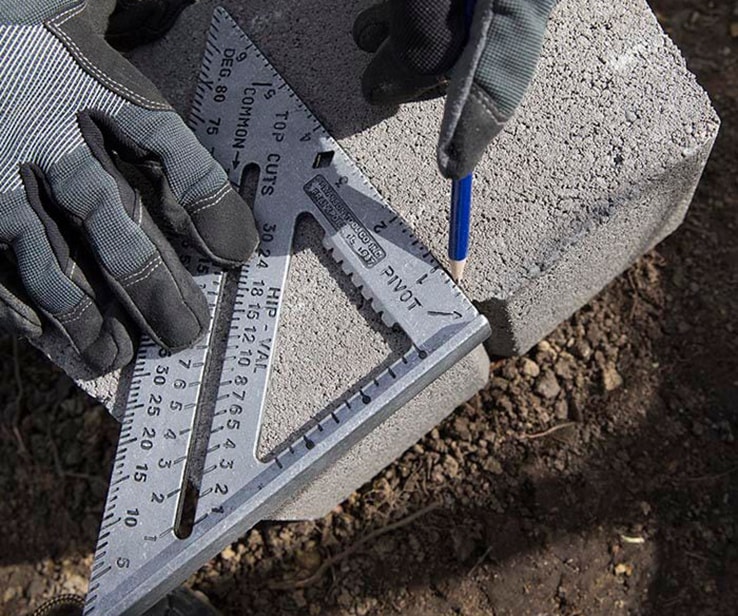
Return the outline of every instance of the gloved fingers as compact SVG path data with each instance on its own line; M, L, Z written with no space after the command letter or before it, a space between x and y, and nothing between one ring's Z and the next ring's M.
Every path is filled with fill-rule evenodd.
M41 336L43 330L40 316L33 308L18 276L16 266L7 259L5 254L0 254L0 328L8 333L31 339Z
M464 0L390 0L390 38L396 58L411 71L420 75L445 75L453 68L463 49L467 38Z
M471 172L482 156L488 144L500 131L519 105L533 77L541 51L543 38L550 13L557 0L478 0L468 42L453 71L453 77L449 86L445 111L438 148L438 162L443 175L453 178L461 178Z
M449 72L463 49L465 37L463 10L463 0L438 0L431 2L424 0L390 0L371 8L359 15L354 25L354 37L360 48L377 53L362 77L362 92L369 103L380 105L393 105L435 97L444 94Z
M183 266L173 249L142 205L140 199L115 166L106 149L104 136L93 120L82 112L77 119L87 146L78 148L53 165L47 174L54 200L81 231L108 286L138 326L164 348L174 351L191 346L204 334L209 318L207 303L200 289Z
M100 116L95 118L111 135L122 158L139 166L159 187L158 218L162 218L174 232L187 238L193 246L215 263L228 268L242 264L252 255L258 243L258 236L252 212L231 185L225 172L174 112L156 112L129 105L113 119Z
M184 8L194 3L196 0L118 0L109 21L105 39L118 50L126 51L143 44L151 42L159 38L169 30Z
M14 310L16 315L31 315L31 320L25 319L27 327L16 330L23 335L41 336L46 326L43 321L53 324L64 334L79 357L98 376L126 364L132 359L133 346L129 332L117 316L103 313L97 303L94 292L76 261L71 258L68 244L55 221L46 210L42 202L44 192L36 168L23 165L21 173L25 190L3 194L3 205L14 213L11 217L4 216L0 235L13 251L19 277L5 270L5 307Z
M390 13L390 6L391 2L387 0L362 11L356 19L354 23L352 32L355 43L362 50L371 53L376 52L389 35Z
M391 43L388 39L381 46L364 72L362 79L362 92L366 101L374 105L389 106L429 99L443 94L447 83L446 75L422 75L409 70L406 64L398 62L392 49Z

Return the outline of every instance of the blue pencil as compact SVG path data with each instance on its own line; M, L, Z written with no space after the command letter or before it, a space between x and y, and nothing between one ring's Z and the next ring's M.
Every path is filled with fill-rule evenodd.
M454 180L452 184L452 191L448 253L450 264L450 272L455 281L459 282L462 278L468 254L470 227L472 195L472 176L471 174L460 180Z
M456 282L461 281L468 255L472 198L472 174L458 180L453 180L452 189L449 240L448 253L450 264L450 273ZM465 23L468 34L471 28L476 0L465 0Z

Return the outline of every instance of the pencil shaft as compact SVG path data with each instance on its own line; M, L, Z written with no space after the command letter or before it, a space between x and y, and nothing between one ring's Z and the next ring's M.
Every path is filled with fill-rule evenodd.
M470 175L460 180L454 180L452 187L452 197L450 217L450 225L448 255L451 261L465 261L468 254L470 226L472 183L472 176Z

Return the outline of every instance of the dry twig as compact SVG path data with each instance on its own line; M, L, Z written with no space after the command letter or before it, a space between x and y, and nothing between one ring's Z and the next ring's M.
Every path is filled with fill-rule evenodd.
M521 439L528 440L532 440L542 438L548 436L557 432L563 429L576 425L576 422L570 421L559 424L541 432L530 434L524 434L520 436Z
M365 544L387 533L397 530L410 524L419 518L440 507L440 503L434 503L394 523L382 528L376 530L363 537L345 550L325 560L314 573L307 577L293 581L271 582L268 584L270 589L275 590L295 590L304 588L313 584L320 580L326 571L330 569L347 557L355 553Z
M473 566L469 571L467 575L470 578L473 574L482 564L488 557L492 550L492 546L489 546L479 558Z
M715 474L709 475L705 475L693 477L686 477L683 479L684 481L695 482L703 481L720 479L728 476L732 474L738 470L738 464L722 472Z

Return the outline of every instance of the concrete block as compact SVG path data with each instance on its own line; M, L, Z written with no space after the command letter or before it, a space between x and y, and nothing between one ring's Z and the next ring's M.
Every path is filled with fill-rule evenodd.
M592 0L561 0L553 14L538 74L516 118L489 149L477 172L471 259L463 287L490 319L494 331L486 348L493 354L507 355L525 352L643 253L674 230L683 219L720 124L706 94L688 71L678 50L660 28L644 0L603 3ZM398 111L369 108L359 96L359 75L369 59L354 47L350 34L352 21L365 2L344 2L327 10L316 0L297 0L284 4L257 0L245 4L222 2L389 200L438 256L445 254L449 185L436 173L434 148L442 107L441 101L407 105ZM137 54L137 58L171 97L182 96L182 71L156 63L156 55ZM169 40L179 59L190 39L198 49L202 36L194 29L180 31L189 39ZM206 7L199 7L200 19L205 19Z
M490 148L477 173L471 259L464 286L493 324L488 350L498 355L524 352L645 251L677 227L683 217L715 137L719 123L707 97L687 70L678 50L662 32L644 0L603 3L592 0L561 0L554 13L538 74L516 118ZM358 79L369 58L354 47L350 34L353 19L368 2L355 0L325 6L320 0L220 0L323 122L382 193L440 257L445 251L450 186L436 173L434 148L442 109L441 100L408 105L398 110L369 108L361 98ZM333 275L309 229L295 257L286 318L279 342L280 354L270 390L270 401L260 447L264 455L362 376L395 357L404 342L368 316L356 318L361 302ZM486 381L486 355L478 350L406 407L369 439L352 450L338 467L319 479L281 512L287 518L321 515L392 459ZM213 2L203 2L188 9L175 29L162 41L131 56L182 113L188 109ZM89 392L113 405L116 374L106 380L82 384ZM319 313L309 312L316 293L328 307ZM333 361L328 372L322 363L328 348Z

